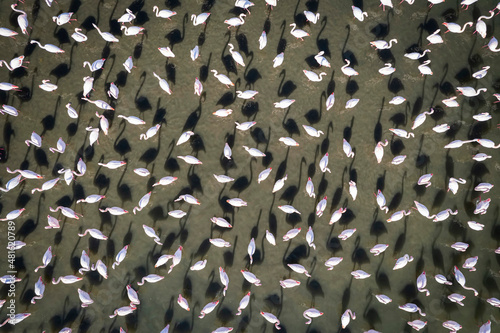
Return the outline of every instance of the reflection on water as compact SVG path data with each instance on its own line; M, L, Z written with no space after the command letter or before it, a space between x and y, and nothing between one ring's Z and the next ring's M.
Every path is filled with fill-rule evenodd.
M168 323L174 332L206 332L225 325L237 331L262 332L274 329L258 312L273 313L287 332L366 331L411 332L406 322L418 319L427 321L427 332L444 331L443 321L458 321L468 333L490 319L496 327L495 309L485 300L498 297L498 257L494 252L500 240L496 186L480 199L493 199L486 215L473 214L480 193L473 188L482 181L495 184L498 152L470 142L457 149L442 149L448 142L484 137L497 143L495 93L499 93L498 55L483 47L494 34L499 17L483 20L487 27L486 38L473 34L478 18L496 5L486 0L461 10L458 2L438 4L429 9L426 2L395 4L395 9L379 8L377 3L353 2L368 13L363 22L353 19L351 4L320 1L280 2L272 9L262 1L249 8L251 14L224 1L168 1L164 3L72 0L48 6L42 1L19 3L16 8L27 12L30 36L21 35L16 14L3 2L0 17L3 26L20 33L15 39L2 37L2 59L8 61L23 54L30 63L13 71L0 69L1 81L19 85L19 91L0 92L0 101L19 110L19 116L2 115L2 168L32 170L45 176L45 180L27 180L1 197L0 217L18 208L27 208L16 221L16 238L28 244L17 252L16 312L32 314L16 326L16 330L56 332L67 326L78 332L119 331L120 326L131 332L160 332ZM100 260L107 266L108 279L103 279L97 270L85 272L82 280L71 284L50 284L51 279L78 273L83 249L93 265ZM86 172L67 185L63 179L50 191L30 193L45 181L67 175L58 170L76 170L80 158L86 163ZM131 315L109 319L115 309L129 305L126 286L130 283L139 294L140 303ZM415 200L427 207L431 215L449 208L459 213L435 224L412 209ZM146 28L143 34L126 37L118 20L127 7L136 17L132 25ZM86 75L94 78L90 101L103 100L116 110L103 110L81 99ZM488 88L475 97L457 96L458 108L447 107L442 100L458 95L456 87ZM173 255L182 246L182 260L167 274L171 263L154 268L161 255ZM463 34L446 33L442 22L463 23L474 22ZM478 289L478 297L455 282L452 267L458 266L466 278L466 286ZM306 326L302 313L312 306L325 314ZM77 21L58 27L51 17L69 11ZM68 207L84 217L75 220L48 209L60 206ZM44 298L31 305L39 276L46 283ZM246 12L244 26L228 28L223 21ZM55 255L48 266L34 273L49 245ZM177 12L170 20L154 16L153 5ZM87 291L95 303L82 309L76 289ZM417 278L426 271L429 297L417 290ZM427 37L440 27L444 44L427 45ZM206 304L219 299L216 309L201 320L196 317ZM250 270L263 284L254 287L242 277L241 270ZM137 282L150 273L166 277L162 281L137 286ZM348 308L357 314L346 329L341 328L341 316ZM135 215L130 212L147 192L152 191L149 203ZM455 194L447 191L450 177L466 179ZM397 309L412 302L426 313L425 317ZM207 23L193 26L190 15L211 12ZM398 39L390 48L375 50L370 41ZM108 240L77 236L87 229L98 229ZM110 268L118 252L128 244L127 256L116 269ZM105 58L103 69L92 72L81 64ZM377 143L389 141L380 164L373 153ZM92 24L120 39L118 43L106 43ZM34 131L42 137L42 148L24 145ZM131 213L118 216L98 211L107 207L122 207ZM435 108L420 127L410 130L416 116ZM291 23L310 34L301 41L290 34ZM474 273L461 268L467 258L479 256ZM397 259L407 254L413 258L404 268L392 271ZM98 203L75 203L93 193L106 196ZM45 229L47 214L60 220L60 229ZM249 306L236 317L238 303L251 290ZM303 69L325 74L320 82L308 81ZM212 69L227 76L235 85L227 87L213 76ZM218 267L224 268L230 280L225 297ZM385 222L394 213L404 209L412 213L396 222ZM389 212L380 210L374 195L381 189ZM77 44L71 36L77 26L89 39ZM389 244L386 252L374 257L369 250L377 244ZM238 99L236 91L258 90L254 99ZM300 280L300 287L281 289L279 280ZM38 88L46 78L59 87L52 93ZM477 80L470 76L484 66L492 66L485 78ZM392 135L390 128L403 129L415 135L407 139ZM49 152L61 137L67 146L63 154ZM321 13L316 25L307 21L303 10ZM204 164L191 166L177 156L193 155ZM189 193L202 203L196 206L176 199ZM420 175L432 173L431 186L416 185ZM234 122L256 121L248 131L236 130ZM312 277L292 271L287 264L302 264ZM242 55L245 67L234 62L229 43ZM190 313L176 305L179 293L189 301ZM428 60L433 75L421 76L418 66ZM377 72L387 62L397 69L388 77ZM492 113L493 120L477 122L471 116L484 112ZM323 265L330 257L344 257L331 271ZM209 219L222 216L233 228L218 227ZM372 275L365 280L354 279L350 272L360 269ZM320 67L314 57L321 51L332 67ZM292 228L302 228L296 237L284 243L283 236ZM403 55L428 49L432 50L416 61ZM219 237L232 246L219 249L208 240ZM253 158L241 146L258 149L267 156ZM114 160L128 162L115 170L100 166ZM286 147L278 138L291 136L300 146ZM233 207L226 200L241 197L249 206ZM180 135L188 130L194 133L185 144L176 145ZM302 127L309 125L325 133L313 138ZM195 77L204 85L201 97L193 94ZM467 222L473 220L485 225L483 232L471 230ZM256 241L252 265L246 248L253 237ZM286 98L296 101L282 110L272 105ZM133 125L117 115L138 117L146 123ZM347 62L359 75L347 77L341 69ZM109 98L107 92L112 82L119 90L118 99ZM158 124L158 132L146 141L138 138ZM327 224L337 209L346 208L337 223ZM305 236L311 225L316 249L310 248ZM285 214L278 206L291 205L302 214ZM145 232L143 225L150 226L159 238L156 244ZM452 293L464 294L463 306L449 300ZM353 158L343 154L343 138L352 146ZM228 175L235 180L222 185L212 175ZM162 177L178 177L172 184L154 186ZM211 114L221 108L234 111L222 119ZM349 181L355 181L358 193L355 202L349 192ZM317 204L326 196L323 217L316 216ZM258 176L265 168L272 168L270 176L259 184ZM314 185L315 199L305 192L308 177ZM483 161L471 160L476 153L486 153L494 157ZM470 245L464 253L450 246L459 241ZM453 285L438 284L433 276L443 274ZM206 258L206 267L198 272L188 268ZM157 48L169 46L175 57L166 58ZM61 54L49 53L46 44L52 44L66 51ZM439 134L431 129L446 122L451 129ZM273 69L273 59L284 51L283 64ZM143 178L133 172L137 168L148 168L150 176ZM275 181L286 177L283 188L272 194ZM389 163L397 155L408 156L400 166ZM65 104L71 103L79 118L69 117ZM328 172L322 172L320 162L328 152ZM266 230L276 236L276 247L266 241ZM397 95L407 98L401 105L388 103ZM131 56L134 66L129 73L122 64ZM328 111L325 102L334 91L335 103ZM268 44L260 50L259 39L265 30ZM351 237L341 241L340 233L356 228ZM2 286L0 299L8 299L9 285ZM393 301L384 305L374 295L389 296ZM95 129L108 121L109 135ZM183 210L187 215L177 219L168 212ZM232 150L231 160L224 156L225 142ZM2 171L2 186L14 176ZM199 56L194 62L189 54L198 45ZM360 99L352 109L344 106L351 99ZM0 263L7 268L7 253L4 249ZM0 317L7 318L8 308L3 306ZM5 325L1 331L14 331L14 325ZM99 132L98 143L89 144ZM160 81L168 83L171 95Z

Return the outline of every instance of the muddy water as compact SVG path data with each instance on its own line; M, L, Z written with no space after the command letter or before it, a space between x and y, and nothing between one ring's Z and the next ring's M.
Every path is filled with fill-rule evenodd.
M17 252L16 312L31 312L31 316L16 326L6 325L1 331L56 332L67 326L78 332L118 332L120 326L131 332L160 332L168 323L173 332L209 332L220 326L234 327L235 331L268 332L274 329L258 312L271 312L280 319L283 332L369 331L410 332L407 321L420 318L428 322L427 332L444 332L443 321L454 320L462 324L464 333L476 331L478 326L491 319L495 331L497 311L485 300L498 294L498 258L494 252L499 242L497 188L481 197L493 199L487 215L474 215L477 183L498 180L498 152L472 143L450 151L442 148L452 140L482 137L499 142L493 93L499 91L498 55L483 47L495 32L499 17L487 21L488 37L482 40L469 26L463 34L444 33L442 22L472 22L496 5L486 0L463 11L457 2L435 5L430 11L423 0L384 11L375 3L354 3L369 13L362 23L352 18L351 3L282 1L271 11L262 1L253 6L242 27L228 29L224 20L243 13L229 2L168 1L164 3L107 1L61 2L49 8L44 2L28 2L17 7L26 11L32 29L29 37L21 34L15 39L1 37L1 58L7 61L24 53L29 67L11 72L2 67L0 81L17 84L22 91L0 93L1 103L17 107L20 116L1 116L2 146L6 152L0 173L3 186L11 177L4 168L33 170L45 176L45 180L61 177L56 171L66 167L74 170L80 157L86 162L88 172L68 185L61 180L51 191L31 193L43 180L27 180L1 197L1 217L14 209L27 208L16 221L16 237L28 244ZM50 279L77 273L82 249L88 252L93 263L100 259L108 266L108 280L95 272L86 273L82 281L69 285L51 285ZM410 209L415 199L428 207L432 215L450 207L459 214L436 224L413 211L407 218L389 225L386 221L395 210ZM442 274L453 281L453 268L473 256L480 256L474 273L462 269L469 285L479 290L478 298L455 282L452 286L437 285L432 276ZM411 129L413 118L434 106L436 110L409 140L394 137L388 128ZM142 302L132 315L110 319L114 309L128 305L125 286L132 283ZM127 7L137 15L135 25L146 28L144 35L124 36L117 21ZM116 111L104 111L81 100L83 77L90 75L95 78L91 100L106 100ZM117 206L131 211L142 196L152 190L151 202L139 213L115 216L98 212L98 208ZM441 100L455 95L457 85L489 89L475 98L458 96L459 108L446 108ZM87 126L99 127L96 110L110 122L109 135L99 134L99 144L90 147ZM155 269L154 264L160 255L173 253L182 245L182 261L167 275L170 264ZM3 2L0 14L0 25L21 32L9 3ZM77 221L48 211L57 205L68 206L84 216ZM58 28L50 17L72 10L77 21ZM34 305L29 303L40 275L46 283L45 297ZM88 228L97 228L110 238L105 242L76 236ZM378 51L370 47L369 41L394 38L399 42L389 50ZM66 53L54 55L28 42L32 39L60 46ZM325 313L308 327L301 313L312 306ZM428 277L429 298L416 290L416 279L424 269ZM121 42L107 44L92 27L93 21L104 31L111 31ZM422 317L396 308L408 302L417 303L428 316ZM426 36L441 27L445 44L427 46ZM289 24L295 22L311 35L302 41L291 36ZM346 308L356 312L356 319L343 331L339 320ZM250 269L263 283L258 287L246 283L239 270ZM154 17L153 5L177 11L171 20ZM250 304L241 316L235 316L239 301L249 290L253 293ZM81 63L106 58L104 69L92 74ZM77 287L87 291L95 303L85 309L80 307ZM43 136L42 148L26 147L24 142L34 131ZM243 55L247 67L236 66L230 56L228 42ZM126 259L114 270L110 268L115 256L124 245L130 245ZM382 189L390 210L387 214L378 208L373 193ZM456 195L447 191L449 177L467 179ZM49 245L55 255L48 267L34 273ZM215 311L202 319L196 318L204 305L214 300L221 300ZM382 162L378 164L373 153L376 143L389 139ZM213 77L212 68L228 76L236 85L228 89ZM153 273L165 276L163 281L138 287L141 277ZM190 15L211 12L207 25L192 26ZM348 79L340 69L348 58L360 75ZM225 217L233 226L232 230L215 227L209 220L214 216ZM418 61L405 58L404 53L428 48L433 51ZM75 204L90 193L107 196L98 204ZM289 270L287 263L300 263L312 274L311 279ZM147 123L136 127L117 118L117 114L140 117ZM392 271L396 260L407 253L415 258L403 269ZM224 298L218 271L223 266L231 280ZM181 194L193 194L202 204L198 206L174 201ZM157 245L143 232L143 223L155 229L163 245ZM258 90L255 100L236 99L235 90ZM139 141L139 135L158 123L161 131L147 141ZM45 230L47 213L61 220L61 229ZM98 165L113 160L126 160L128 165L112 171ZM322 49L332 68L319 68L313 57ZM326 73L321 82L309 82L302 69ZM79 44L70 37L75 27L81 27L89 41ZM293 289L280 289L279 279L298 279L302 285ZM434 75L422 77L417 66L429 58ZM348 209L339 222L329 226L330 215L341 206ZM368 250L378 243L390 244L385 254L375 257ZM327 195L327 208L322 218L314 215L317 202ZM317 24L305 23L304 9L321 13ZM233 208L224 201L235 196L249 202L247 207ZM245 145L266 152L266 158L252 158L241 146ZM296 101L289 109L275 109L272 104L287 97ZM112 81L121 89L118 100L109 99L106 92ZM314 229L316 250L310 249L304 237L309 226ZM302 127L305 123L326 133L318 138L308 136ZM64 154L50 153L60 136L68 144ZM323 263L333 255L345 258L330 272ZM172 96L161 90L153 72L168 80ZM342 151L342 138L348 139L356 155L348 159ZM433 172L431 187L416 186L419 176ZM207 239L220 237L231 243L231 248L216 248ZM178 136L189 129L195 133L189 142L176 147ZM162 176L179 177L173 185L152 187ZM38 87L45 78L58 85L56 92L46 92ZM397 69L391 76L382 76L377 71L388 61ZM235 129L234 122L257 121L251 130L244 132ZM482 80L474 80L469 75L487 65L492 68ZM297 237L287 243L281 240L288 229L303 228ZM304 190L308 176L313 180L317 198L310 198ZM446 299L452 292L466 295L463 307ZM489 111L494 119L481 123L473 121L472 115ZM350 272L359 268L371 274L367 280L354 280ZM176 156L194 155L204 163L190 166ZM190 301L191 313L175 304L180 293ZM319 161L328 151L330 173L320 172ZM211 112L227 107L234 111L228 118L216 118ZM193 83L197 76L204 86L202 97L193 95ZM277 206L291 204L302 214L285 215ZM445 134L434 133L431 127L447 122L452 129ZM225 185L217 182L212 174L226 174L236 180ZM257 249L250 267L247 246L253 236ZM189 267L202 258L209 262L203 271L190 271ZM483 232L473 231L466 225L471 219L486 225ZM283 189L272 195L273 182L288 175ZM289 135L301 145L287 148L278 139ZM357 182L358 196L354 202L349 194L349 179ZM65 106L69 101L79 113L78 120L68 117ZM465 254L450 248L457 240L470 245ZM174 208L188 212L180 221L166 214ZM343 230L357 228L353 236L345 241L336 238ZM132 171L140 167L150 169L151 177L142 179ZM170 46L176 58L165 58L156 48ZM257 184L258 173L272 166L269 179ZM470 159L479 151L493 156L482 163ZM129 75L121 64L131 55L135 66ZM284 52L284 64L273 69L272 61L279 52ZM277 245L273 247L265 239L266 229L276 235ZM258 40L263 30L267 31L267 46L260 51ZM404 96L407 102L397 106L387 103L396 95ZM394 301L384 306L373 295L386 294ZM335 105L327 112L324 101L335 91ZM232 160L224 159L223 148L227 141L232 148ZM390 164L395 155L408 155L403 165ZM192 62L189 53L198 44L201 57ZM344 108L350 98L361 100L353 109ZM2 249L0 265L7 268L7 251ZM8 299L8 285L0 290L0 299ZM4 305L0 317L6 318L8 311Z

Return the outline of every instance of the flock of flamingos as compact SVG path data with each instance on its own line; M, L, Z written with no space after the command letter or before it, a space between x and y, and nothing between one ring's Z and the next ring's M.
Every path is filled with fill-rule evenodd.
M88 168L92 172L99 167L118 170L129 164L134 165L136 161L112 160L97 163L85 160L83 155L72 149L66 150L66 143L61 136L54 146L48 149L54 154L73 154L76 168L63 168L58 171L60 176L42 183L44 176L32 170L17 169L7 166L6 171L16 175L9 180L7 174L2 174L3 190L2 200L4 208L13 206L17 185L26 184L33 192L60 191L61 183L65 182L69 185L85 176ZM120 108L114 109L113 104L119 99L120 87L113 82L107 85L108 100L92 99L99 93L93 89L95 77L94 73L105 70L106 59L98 59L93 62L84 61L83 66L89 69L91 74L83 78L83 89L80 104L90 103L94 106L86 105L86 110L95 106L95 113L99 120L99 127L86 127L89 145L98 151L99 136L116 134L108 118L111 111L130 125L142 126L147 123L131 107L128 114L120 114ZM75 274L49 279L44 275L39 276L34 286L31 303L43 304L43 298L47 283L75 284L83 308L97 306L89 284L85 285L85 275L96 270L104 279L108 279L109 265L114 270L126 266L128 250L135 248L133 243L125 245L114 258L104 257L93 262L98 255L83 248L80 260L81 268ZM430 66L435 44L444 44L444 38L455 33L477 34L482 39L489 40L481 52L499 52L498 40L492 36L486 21L495 20L500 11L500 3L486 14L462 26L452 22L443 22L445 32L438 29L427 37L428 49L405 53L406 60L420 64L416 67L422 76L434 75ZM236 259L242 262L250 262L240 272L248 284L248 290L242 292L236 315L244 314L251 301L259 296L259 286L274 283L277 289L302 288L299 278L303 275L309 278L315 274L300 263L287 263L291 277L278 281L260 280L252 270L259 242L253 237L239 235L248 238L247 257ZM466 274L473 274L479 255L464 258L461 269L457 265L449 275L435 274L432 283L443 284L442 292L447 300L462 306L480 294L475 288L466 284ZM0 28L0 35L7 38L28 38L27 45L34 44L46 53L66 53L58 46L31 38L36 29L30 27L28 14L20 8L30 6L30 0L10 5L19 26ZM112 197L108 195L92 194L74 201L72 207L60 206L48 208L46 229L61 229L61 218L86 221L82 214L75 212L81 209L82 204L97 204ZM246 30L243 26L254 8L267 12L270 18L280 7L276 0L267 0L258 4L245 0L236 0L234 11L241 14L224 21L228 29ZM167 277L163 275L153 273L139 278L135 285L129 284L125 286L130 304L118 307L109 317L126 316L134 313L140 308L141 298L137 287L148 288L147 284L158 283ZM71 37L75 43L100 44L102 38L107 45L114 43L122 44L119 38L106 30L105 26L92 24L96 31L75 28ZM221 65L213 64L214 69L209 70L221 85L211 78L200 79L196 77L194 81L194 94L200 96L207 93L203 86L208 84L212 90L224 90L235 86L231 73L220 73ZM189 219L187 208L211 210L193 192L180 194L174 201L179 208L169 211L167 215L177 219ZM167 275L178 265L187 270L187 265L180 264L184 253L195 251L196 245L186 242L167 254L157 253L156 269L171 262ZM219 304L231 290L230 281L239 280L241 276L227 274L225 266L217 268L223 288L217 298L207 303L201 310L199 318L207 316L218 308ZM10 82L1 82L0 87L7 95L11 105L4 104L0 112L4 117L24 119L29 110L19 110L13 105L20 104L15 93L21 88ZM305 24L292 23L290 33L298 39L297 43L305 43L321 18L321 14L305 10L303 14ZM171 175L163 177L151 185L150 191L143 195L136 206L130 210L139 217L154 198L156 188L184 181L181 177ZM427 322L421 300L418 304L411 302L397 305L399 309L413 314L407 324L416 331L426 330ZM311 255L316 251L320 251L323 245L315 244L314 228L311 224L305 233L298 227L290 229L283 235L279 235L285 243L293 239L307 242ZM323 68L331 68L329 54L321 50L313 57L318 64L311 70L303 70L305 77L301 85L311 84L307 81L320 82L327 73L317 71ZM460 86L455 90L466 99L481 98L491 105L500 101L500 95L486 88L476 89L470 86ZM234 246L222 237L223 232L233 230L229 213L222 217L214 217L210 220L221 234L221 238L209 238L210 246L222 248ZM245 145L241 148L228 141L220 145L223 158L226 162L232 159L233 149L244 149L252 159L264 159L269 152ZM127 8L125 13L118 19L124 36L136 36L144 33L145 28L133 25L137 13ZM54 1L46 0L47 10L54 12L53 25L67 26L76 20L71 12L62 12L56 7L63 8L66 4L62 1L56 6ZM328 196L316 197L315 184L309 176L303 195L314 198L316 207L315 212L316 218L320 219L328 207ZM437 222L442 222L459 213L458 210L447 209L432 215L424 204L414 201L416 211L424 218ZM458 149L472 143L481 148L500 148L491 140L483 138L452 140L444 149ZM0 325L21 325L32 313L8 312L10 301L7 297L0 302L7 317ZM478 69L471 75L470 81L475 84L488 75L495 75L499 63L497 58L489 57L491 64ZM20 226L24 217L37 211L27 212L24 207L10 211L2 217L10 231L16 223ZM1 60L0 65L5 68L0 72L3 79L9 77L6 70L15 71L25 67L26 59L22 54L9 61ZM336 325L336 314L324 313L314 306L304 310L302 314L308 325L321 316L329 317L328 321ZM327 125L322 122L301 125L310 141L325 135ZM166 19L174 22L179 15L174 11L151 6L155 16L149 24L155 24L155 20ZM175 97L175 92L171 89L168 77L152 72L160 85L156 93ZM258 309L261 316L278 330L282 327L279 316L273 309ZM160 140L162 123L157 123L140 135L139 140ZM192 25L206 28L210 25L211 13L205 12L191 15ZM237 90L236 97L249 103L267 93L254 90ZM238 197L232 197L225 201L239 214L253 204ZM430 296L426 272L422 271L415 280L417 290L426 296ZM96 228L88 228L77 235L81 237L89 236L95 239L104 241L109 240L104 231ZM412 210L394 210L387 216L386 223L393 223L407 219ZM342 309L340 325L344 330L356 317L355 312L362 309ZM389 50L399 42L395 38L388 41L380 40L371 41L369 45L379 51ZM50 245L42 256L40 252L41 266L30 268L37 272L49 266L53 257L53 249ZM345 65L339 69L348 79L360 75L351 59L345 59ZM291 150L298 146L307 144L306 140L284 136L279 138L281 144ZM428 115L433 115L436 110L431 107L413 119L412 131L425 124ZM469 6L484 6L488 1L463 0L460 16L471 17ZM236 67L245 67L245 57L229 42L229 51ZM479 217L487 213L491 198L477 200L473 214ZM449 177L448 190L454 195L460 190L459 186L467 183L470 179ZM176 156L191 168L203 163L198 154ZM413 5L414 0L394 5L391 0L380 0L381 11L392 10L399 5L406 12L405 6ZM128 209L105 206L98 209L101 213L116 216L130 214ZM388 139L377 143L373 151L377 163L383 163L384 149L389 143ZM143 224L144 233L161 247L164 243L155 228ZM196 132L189 130L183 132L177 140L176 146L190 144L196 137ZM335 104L335 92L328 92L325 108L333 114L344 107ZM442 326L453 333L462 329L458 316L442 322ZM383 213L388 214L390 209L382 190L378 189L375 201ZM345 206L333 211L329 221L330 225L341 222L349 208ZM288 65L289 70L302 64L285 63L285 52L280 52L273 60L273 68ZM25 144L42 150L42 136L33 131L31 137L26 139ZM279 193L285 186L289 177L285 174L277 176L271 193ZM343 257L332 257L322 262L328 270L334 270L345 261ZM179 293L177 303L184 311L190 311L194 296L186 297ZM236 180L225 173L212 171L216 182L229 185ZM485 181L473 184L477 195L493 190L494 185ZM261 186L265 186L266 179L277 169L269 166L259 173L257 183ZM235 128L242 132L255 130L256 121L235 122ZM276 207L289 216L296 214L305 216L289 202ZM278 234L267 229L264 237L271 247L270 252L278 245ZM9 274L0 278L5 285L23 282L22 274ZM452 96L441 101L446 109L458 108L461 96ZM59 87L49 79L44 79L38 88L56 94ZM401 269L414 260L413 256L406 254L397 259L393 269ZM7 249L22 254L27 243L20 240L9 242ZM466 242L451 243L451 250L474 255ZM360 22L370 19L370 14L352 5L353 17ZM405 139L415 138L415 133L398 128L390 128L393 135ZM330 172L328 151L320 160L318 166L323 176ZM491 122L493 115L485 111L474 115L470 122ZM161 55L167 58L183 58L182 54L174 54L172 47L157 47ZM274 103L274 109L289 110L295 100L286 98ZM385 250L395 244L374 244L369 252L375 256L383 254ZM388 62L377 71L382 75L390 76L397 71L393 63ZM356 200L358 192L356 179L349 179L348 192L352 201ZM337 237L340 241L346 241L357 232L356 227L342 230ZM353 158L357 152L344 137L342 147L347 158ZM188 269L199 272L209 266L209 260L201 258ZM226 326L209 328L200 324L200 331L210 331L219 333L232 331L234 327ZM432 172L418 178L417 186L427 187L432 186ZM142 70L134 66L134 59L131 55L123 63L124 69L129 73ZM372 273L359 269L351 272L353 279L371 279ZM234 116L232 109L219 109L213 112L213 117L225 118ZM258 40L252 41L261 50L267 47L267 33L265 29ZM81 115L68 100L66 106L68 116L72 119L78 119ZM475 232L482 232L486 225L475 221L468 221L466 226ZM374 295L381 304L389 307L392 300L390 296L381 293ZM447 133L453 124L441 123L431 129L437 133ZM473 156L473 160L487 163L491 157L486 150ZM146 168L135 168L136 177L152 178L151 171ZM491 320L478 323L480 333L491 332ZM395 96L388 103L397 107L407 101L403 96ZM405 155L396 155L390 163L396 165L408 163ZM355 109L360 100L354 97L347 101L344 109ZM194 63L200 56L200 46L195 46L189 54ZM492 297L485 300L489 305L500 308L500 299ZM444 0L429 0L429 6L443 6ZM303 332L307 327L287 327L290 332ZM427 331L438 332L442 329L434 324L438 320L434 318L432 326ZM74 323L73 328L65 327L58 332L80 331ZM160 332L167 333L173 323L168 323ZM362 331L368 333L380 332L371 327ZM146 256L145 252L141 254L136 248L134 254ZM357 198L366 201L364 205L371 206L372 202ZM500 247L493 252L500 256ZM22 309L19 300L16 309ZM394 313L398 319L403 313ZM326 0L321 5L331 5ZM470 271L464 274L460 269ZM48 290L57 287L47 286ZM8 156L15 153L7 151ZM158 203L163 200L158 196ZM155 33L151 28L149 34ZM331 178L338 176L332 173ZM120 332L126 331L120 327Z

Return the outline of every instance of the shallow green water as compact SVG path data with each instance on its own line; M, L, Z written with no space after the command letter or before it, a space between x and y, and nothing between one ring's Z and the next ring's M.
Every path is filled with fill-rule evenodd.
M426 314L427 332L446 332L441 323L453 319L463 326L462 332L475 332L482 323L491 320L496 331L498 310L485 302L490 297L498 297L498 256L494 253L499 241L497 187L481 197L493 199L487 215L474 215L477 183L498 180L498 152L473 144L449 151L442 148L451 141L481 137L500 142L496 128L498 107L492 94L500 90L498 54L482 47L496 31L500 15L488 21L488 38L472 35L473 27L460 34L444 33L443 21L472 22L496 5L491 1L482 1L465 11L455 1L428 8L426 2L404 3L384 12L376 2L359 4L369 15L362 23L352 18L351 2L281 2L271 11L262 0L253 7L243 26L229 29L222 21L240 14L231 1L166 3L177 15L170 20L155 17L151 8L156 4L163 10L166 4L153 2L65 1L52 5L28 2L17 7L26 11L32 30L29 37L1 38L1 59L9 60L23 53L30 62L27 70L0 69L0 80L22 86L22 92L0 93L0 101L19 109L19 117L1 116L2 145L7 153L0 173L3 186L12 177L4 167L30 169L44 175L46 180L27 180L13 190L2 194L0 217L17 208L27 209L16 221L17 238L28 244L17 253L16 311L33 314L16 326L6 325L0 331L55 332L69 326L76 332L118 332L120 326L131 332L159 332L169 323L172 332L209 332L220 326L234 327L234 331L269 332L274 329L258 312L271 312L279 317L283 332L364 332L371 328L381 332L410 332L406 322L420 317L397 309L409 301L420 305ZM111 103L116 110L104 112L110 123L109 135L99 134L99 145L89 146L87 126L98 127L97 106L80 101L84 76L92 74L81 63L106 57L104 69L96 73L91 100L101 99ZM71 285L51 285L51 278L78 273L81 250L89 251L92 264L101 258L108 267L109 279L103 280L97 272L87 273L81 281ZM404 220L390 224L384 221L394 212L412 207L414 199L426 205L432 214L451 207L460 213L436 224L414 212ZM87 173L68 186L62 180L49 192L31 194L32 189L55 177L60 168L75 168L80 156L86 161ZM403 53L427 48L426 37L440 26L445 43L428 47L432 52L426 56L435 75L422 77L417 68L419 61L406 59ZM473 256L480 256L474 273L461 268L469 285L479 290L479 298L456 283L449 287L434 282L433 275L443 274L453 281L453 268ZM138 16L135 25L145 27L146 33L138 37L121 35L117 21L128 6ZM414 131L415 139L397 139L388 129L394 127L410 130L414 117L432 107L440 110ZM445 108L441 100L452 96L457 86L487 87L488 91L475 98L458 97L459 108ZM153 191L149 205L136 215L112 216L98 212L98 207L118 206L131 211L144 194ZM130 282L138 292L141 303L132 315L110 319L113 310L129 304L125 288ZM168 267L153 268L159 255L172 254L183 245L182 261L167 275ZM1 26L20 32L15 16L4 1L0 15ZM56 55L29 44L29 38L61 46L66 53ZM58 205L68 206L85 217L75 221L48 210ZM79 21L57 28L51 17L70 10ZM29 304L39 275L46 281L45 296L34 305ZM99 228L110 240L97 241L76 234L88 228ZM416 290L416 279L424 269L428 275L429 298ZM92 27L92 22L121 39L119 43L107 44ZM312 306L325 313L307 327L301 313ZM370 47L369 41L398 39L392 49L379 52ZM378 208L373 192L381 188L391 209L387 215ZM55 254L49 267L33 273L49 245ZM259 288L246 283L239 270L249 268L263 283ZM242 54L247 67L236 67L230 57L228 41ZM77 287L88 291L94 302L88 309L80 308ZM136 282L151 272L166 277L163 281L138 287ZM382 163L378 164L373 153L377 141L389 140ZM447 191L449 176L468 180L455 195ZM213 77L212 68L229 76L237 87L226 88ZM289 24L294 22L311 34L302 41L291 36ZM204 11L211 14L207 25L192 26L189 17ZM200 207L173 201L181 194L190 193L201 201ZM395 260L407 253L416 259L401 270L392 271ZM235 315L240 300L250 289L252 301L241 317ZM156 137L140 142L139 135L157 123L163 124ZM100 167L97 163L125 159L129 164L115 171ZM76 204L76 200L91 194L107 195L99 204ZM127 258L114 270L110 269L117 252L130 243ZM203 319L196 318L204 305L219 298L218 308ZM25 147L32 130L43 136L42 148ZM230 230L213 227L210 217L223 216L234 226ZM313 57L322 49L333 67L319 69ZM360 75L349 79L340 70L347 57ZM142 224L155 228L164 245L159 247L143 231ZM246 101L235 97L235 90L257 89L255 100ZM146 125L133 126L115 117L119 114L144 118ZM342 331L340 317L348 307L358 316ZM69 37L80 24L89 40L79 45ZM312 274L311 279L289 270L286 263L300 263ZM62 220L60 230L45 230L47 213ZM224 266L231 282L224 298L218 268ZM330 215L341 206L349 209L340 222L329 226ZM105 92L112 81L120 88L119 100L110 102ZM152 188L152 184L168 174L179 178L173 185ZM302 12L307 9L321 13L317 25L306 23ZM241 146L255 147L268 154L265 159L253 159ZM257 247L254 264L250 267L246 247L253 236ZM301 70L327 73L321 82L309 82ZM293 289L280 289L279 279L298 279L302 285ZM316 250L309 249L305 237L309 224L314 227ZM397 70L391 77L382 76L377 71L389 60ZM161 91L153 72L168 80L173 95ZM257 121L256 125L246 133L234 129L234 122ZM211 246L207 239L220 237L233 244L229 249ZM390 244L385 254L375 257L368 250L377 243ZM329 272L323 263L332 256L342 256L344 261ZM288 97L297 101L287 110L275 109L272 104ZM53 94L39 89L42 79L49 79L59 87ZM344 156L341 139L347 138L356 153L354 159ZM190 129L196 133L189 143L174 145L181 133ZM64 155L50 153L60 136L68 145ZM434 173L430 188L415 185L419 177L426 173ZM301 125L310 125L326 133L318 139L307 135ZM317 202L324 196L329 198L323 217L314 215ZM191 166L175 156L196 155L204 164ZM359 268L373 275L366 280L354 280L349 273ZM238 197L248 202L248 207L232 208L224 200ZM180 308L176 303L179 292L190 301L191 313ZM492 66L487 76L479 81L469 75L487 65ZM452 292L466 295L463 308L447 299ZM205 87L201 98L193 94L193 82L198 76ZM494 119L478 124L471 115L489 111ZM287 174L285 188L272 195L273 182ZM309 197L304 190L308 176L314 181L316 199ZM281 237L294 227L302 227L300 234L287 243ZM189 267L201 258L209 261L204 271L189 271ZM227 174L237 180L225 185L217 182L212 174ZM465 254L453 250L449 245L459 241L471 244ZM80 114L77 120L69 118L64 105L70 101ZM447 134L436 134L431 128L445 122L453 126ZM319 160L328 151L330 173L321 173ZM357 228L356 234L343 242L336 237L347 228ZM286 148L278 138L292 136L301 146ZM189 214L179 221L166 214L173 209L182 209ZM348 192L350 179L357 181L358 197L354 202ZM470 219L485 224L484 232L473 231L466 225ZM218 118L211 114L222 107L234 110L228 118ZM292 205L302 213L287 216L277 205ZM267 167L274 168L269 178L258 185L258 174ZM151 170L151 178L141 178L132 171L142 166ZM129 75L121 65L131 55L136 66ZM480 164L470 158L479 151L493 156ZM167 59L156 48L170 46L177 57ZM266 228L275 234L278 246L272 247L265 239ZM284 64L273 69L272 59L284 50ZM260 51L258 41L263 29L267 29L267 46ZM408 157L402 165L391 165L391 158L402 153ZM232 161L226 160L222 152L226 141L232 146ZM335 91L335 106L326 112L325 99ZM399 94L408 100L397 107L387 102ZM386 294L394 301L384 306L373 295ZM202 56L193 62L188 54L198 44ZM350 98L361 99L353 110L343 107ZM7 267L7 252L1 250L0 267ZM7 299L8 285L0 289L0 299ZM0 310L0 318L7 318L6 306Z

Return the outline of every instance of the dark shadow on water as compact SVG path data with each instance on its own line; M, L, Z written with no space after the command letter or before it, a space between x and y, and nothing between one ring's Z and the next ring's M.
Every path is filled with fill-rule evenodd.
M183 16L182 23L182 32L178 29L174 29L167 33L168 34L164 37L170 42L170 47L173 51L175 45L182 42L184 38L185 34L185 27L186 25L189 21L189 17L187 13Z
M289 80L285 82L286 76L286 70L284 69L280 72L279 76L282 77L278 90L278 96L287 98L295 91L297 87L293 82L293 81Z

